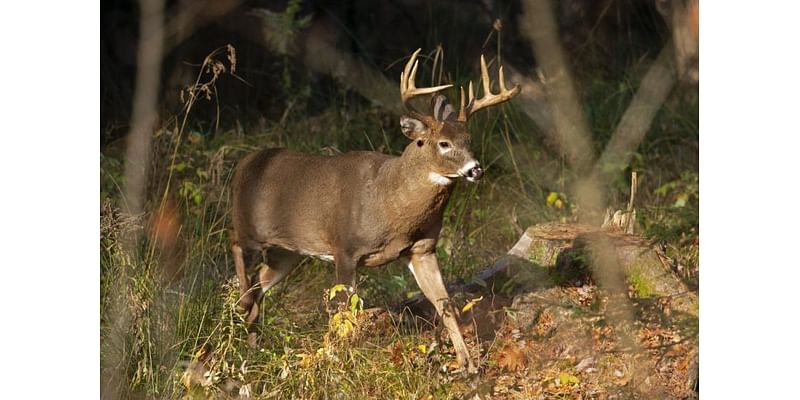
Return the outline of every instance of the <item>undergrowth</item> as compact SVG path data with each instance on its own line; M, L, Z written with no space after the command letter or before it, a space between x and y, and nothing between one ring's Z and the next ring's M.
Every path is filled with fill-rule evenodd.
M444 370L454 358L450 344L440 339L438 332L397 323L345 342L325 341L329 323L322 293L334 282L331 265L308 259L266 297L261 330L260 348L249 349L242 317L236 310L238 290L228 246L228 188L235 161L257 148L280 146L311 153L327 154L366 149L399 155L406 143L394 118L358 101L342 106L333 98L328 109L310 116L296 110L273 124L254 121L202 121L201 117L184 118L188 112L167 121L155 134L149 203L154 212L144 216L128 216L120 214L121 150L109 144L101 153L101 314L101 370L120 368L124 371L123 392L124 397L191 398L250 396L256 398L463 398L473 384ZM446 282L467 278L506 252L528 225L571 217L565 190L572 175L559 155L552 155L528 120L511 104L477 117L469 124L474 136L473 151L486 167L486 177L478 184L459 183L448 207L437 252ZM699 198L696 154L697 106L678 97L661 112L631 165L643 176L638 216L647 236L665 245L676 262L696 272L698 241L697 205ZM390 307L419 292L405 265L393 263L385 267L360 271L359 292L367 307ZM635 86L599 81L584 94L599 145L622 113ZM123 236L141 227L148 233L139 246L142 258L132 259L120 249ZM623 205L630 187L622 173L610 199ZM123 314L129 328L121 341L107 340ZM171 231L173 242L161 237Z

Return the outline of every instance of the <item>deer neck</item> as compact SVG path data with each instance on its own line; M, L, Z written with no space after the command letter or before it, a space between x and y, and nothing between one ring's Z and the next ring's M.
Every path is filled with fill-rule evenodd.
M384 203L396 219L402 219L407 224L427 225L441 220L444 209L456 183L454 179L446 178L434 173L422 153L411 147L416 145L412 143L404 152L402 156L394 159L387 165L382 178L381 186L388 189L383 191Z

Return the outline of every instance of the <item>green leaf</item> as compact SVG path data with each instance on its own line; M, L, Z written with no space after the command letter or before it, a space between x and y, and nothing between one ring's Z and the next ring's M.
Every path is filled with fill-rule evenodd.
M546 200L546 205L550 207L552 207L554 204L557 199L558 201L558 193L556 192L550 192L547 197Z
M347 286L343 284L337 284L330 289L329 298L329 300L333 300L333 299L339 291L346 290L347 290Z
M355 326L353 322L344 312L339 312L333 316L330 323L334 331L338 337L345 337L349 335L353 330Z
M575 376L565 372L561 372L559 375L559 380L562 385L572 384L576 384L580 383L580 382L579 378Z
M350 298L350 302L349 307L350 311L355 315L360 311L363 309L363 302L361 298L356 294L354 293Z

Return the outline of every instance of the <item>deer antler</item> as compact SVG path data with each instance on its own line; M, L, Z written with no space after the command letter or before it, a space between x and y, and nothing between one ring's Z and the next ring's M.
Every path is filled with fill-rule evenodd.
M520 89L519 84L510 90L505 87L504 74L502 64L499 68L499 80L500 92L496 94L491 93L491 84L486 63L483 55L481 55L481 78L483 86L483 97L479 99L475 98L472 82L470 80L468 92L470 98L465 106L465 100L463 86L459 92L461 92L460 108L458 120L465 123L472 114L481 109L508 101L519 93Z
M405 66L400 79L400 86L401 98L405 106L410 110L416 111L409 103L410 99L416 96L433 93L446 89L452 86L451 84L425 88L417 88L415 85L415 81L418 64L416 57L421 52L421 48L414 52Z

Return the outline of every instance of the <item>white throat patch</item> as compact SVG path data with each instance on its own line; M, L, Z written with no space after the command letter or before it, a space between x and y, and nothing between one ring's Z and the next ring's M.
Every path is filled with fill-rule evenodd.
M430 172L428 176L429 180L430 181L435 184L444 186L448 185L452 183L452 179L442 175L432 172Z

